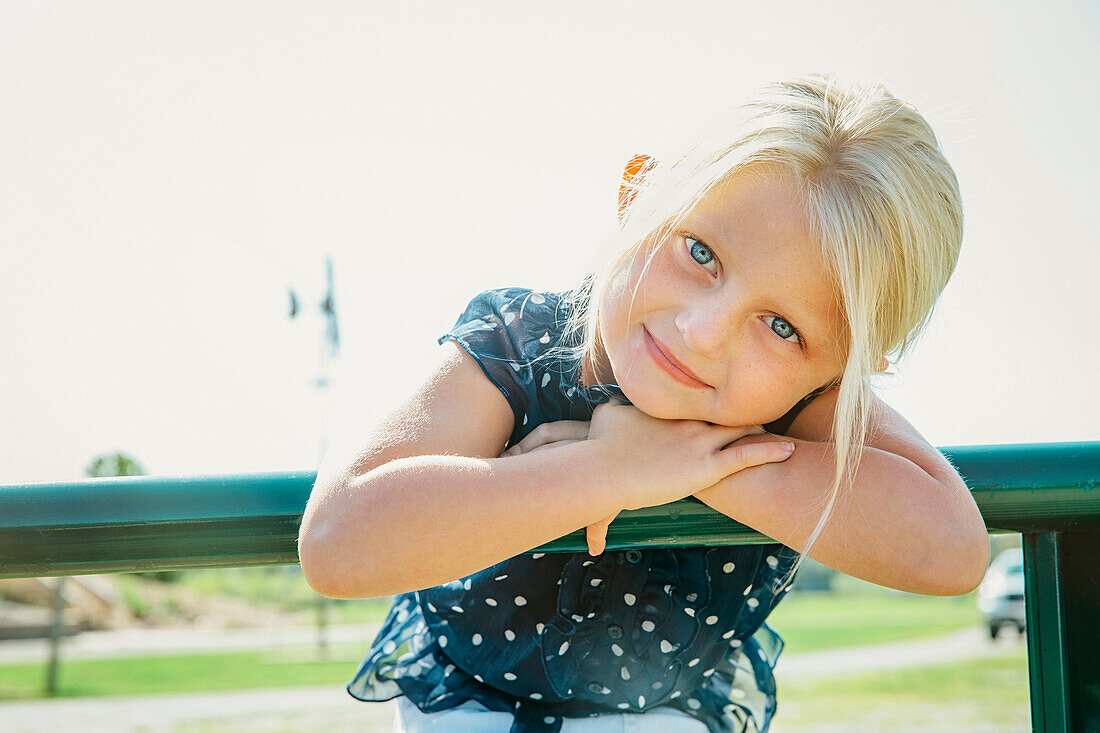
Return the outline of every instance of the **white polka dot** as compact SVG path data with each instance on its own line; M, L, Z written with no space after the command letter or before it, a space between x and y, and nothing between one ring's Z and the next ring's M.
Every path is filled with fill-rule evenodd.
M630 680L630 675L629 670L625 666L621 666L620 674L623 680Z
M456 605L451 607L451 611L452 610L457 613L464 613L464 609L463 609L459 606Z
M525 414L522 421L522 425L524 425L525 426L528 422L528 416L529 415Z
M544 304L544 297L537 293L533 293L530 298L531 302L538 304Z
M693 592L686 595L685 598L688 602L694 602L697 598L698 597L697 593Z
M677 690L678 691L675 691L671 694L670 699L673 699L678 697L681 695L681 691Z
M548 333L549 332L544 332L543 336L539 339L540 343L545 344L549 343L550 339Z
M595 587L599 586L603 579L599 578L593 578L590 582L591 587Z
M408 618L408 613L405 609L400 609L397 613L397 622L403 622Z
M479 645L482 643L483 639L482 635L476 632L471 639L473 645Z
M638 705L639 703L639 707L644 707L646 703L645 700L644 696L640 695Z
M545 388L549 383L551 379L551 375L548 373L544 373L541 383L541 387Z
M726 573L731 573L735 568L735 563L731 562L728 562L723 565L723 571Z
M504 320L506 326L511 324L515 317L515 314L509 312L505 313Z
M582 563L582 567L586 567L594 564L595 561L589 560L586 561Z
M585 619L582 615L575 614L570 617L576 622L581 622Z
M427 605L430 611L434 613L438 612L437 611L437 608L430 602L428 602Z
M652 689L657 690L661 689L662 686L663 688L663 683L659 681L652 683Z
M637 600L635 595L627 592L624 596L624 602L629 606L633 606Z
M501 581L507 578L509 576L506 574L502 575L495 578L495 581Z
M625 709L629 708L629 704L625 702L617 703L617 707L621 709Z
M778 559L774 556L770 555L766 557L766 562L770 568L775 569L778 564Z
M706 618L704 622L708 625L713 625L717 623L718 617L715 615L711 615Z
M649 620L644 620L641 625L643 630L647 632L652 632L655 628L655 624Z
M539 693L531 693L529 697L532 699L537 700L541 700L543 696Z
M612 652L617 656L622 656L624 652L622 648L617 644L612 644L611 647Z
M722 636L723 639L728 639L734 635L735 631L736 630L732 629L724 633Z
M536 625L536 630L537 634L541 635L543 630L544 626L541 622Z
M527 603L526 599L522 596L516 596L514 601L517 606L523 606Z
M675 647L667 640L661 640L660 647L662 652L667 654L673 651Z
M439 637L439 644L440 646L445 648L447 644L447 638L444 634Z
M449 676L455 669L455 665L451 664L449 664L445 667L444 672L445 676Z
M693 667L697 665L700 661L700 659L698 658L694 658L688 663L687 667Z
M747 607L751 609L755 609L759 604L758 599L754 598L749 598L746 602Z
M471 581L470 579L466 579L463 584L464 589L467 590L467 591L471 589Z
M666 584L663 588L664 592L668 595L671 595L671 584Z
M714 674L715 670L715 669L712 668L707 670L703 672L703 677L708 677Z
M485 603L490 606L494 607L498 605L496 600L492 598L485 598Z
M504 633L505 636L508 641L514 641L516 637L515 633L511 629L507 629Z
M555 722L555 718L552 716L545 716L544 719L544 723L548 724L552 724Z
M560 645L558 655L564 655L568 649L570 645L569 641L565 641Z
M475 673L474 678L479 682L484 682L484 680L480 675L476 675Z
M513 681L517 679L517 677L514 673L510 672L507 672L503 675L506 680Z
M732 639L729 643L730 646L734 648L740 647L742 644L741 640L737 639Z
M386 655L393 653L396 649L396 643L390 639L383 644L382 650Z
M701 703L697 699L693 698L689 698L686 702L689 708L695 710L699 710L701 707Z
M689 607L685 607L684 612L688 615L694 617L695 615L695 609Z
M743 592L743 595L748 595L751 591L753 587L751 583L750 585L747 586Z
M544 556L546 554L544 553L534 553L531 555L531 559L538 559Z

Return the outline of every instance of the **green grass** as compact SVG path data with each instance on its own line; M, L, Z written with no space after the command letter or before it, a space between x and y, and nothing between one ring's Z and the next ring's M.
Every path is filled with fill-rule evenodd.
M1026 650L1023 644L1008 654L945 665L917 667L898 671L841 676L788 683L778 680L778 711L772 733L827 733L833 731L871 730L904 733L935 730L946 731L1030 731L1030 710Z
M341 685L351 679L367 650L367 644L331 646L327 657L321 659L316 647L290 647L259 652L184 655L85 660L62 660L58 683L58 697L143 694L319 685ZM41 698L45 675L45 663L0 666L0 700Z
M832 648L881 643L938 636L958 629L981 624L982 620L972 597L928 597L880 591L857 594L792 594L782 601L768 619L768 624L780 633L786 643L785 654L815 651Z

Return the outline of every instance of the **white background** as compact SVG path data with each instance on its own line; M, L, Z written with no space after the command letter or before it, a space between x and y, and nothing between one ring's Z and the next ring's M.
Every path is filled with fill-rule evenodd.
M620 168L633 153L658 151L765 81L822 69L883 81L930 119L960 177L968 220L961 261L925 337L881 392L936 445L1096 440L1098 337L1095 289L1100 262L1095 178L1100 166L1100 10L1095 2L881 3L599 2L478 3L68 2L0 3L0 483L78 479L94 455L123 449L156 475L314 469L324 407L313 382L319 370L324 256L334 256L342 351L333 379L330 433L351 442L418 385L440 356L435 342L477 290L508 285L561 289L575 286L594 261L593 245L614 219ZM307 315L291 323L286 315L288 286L304 294Z

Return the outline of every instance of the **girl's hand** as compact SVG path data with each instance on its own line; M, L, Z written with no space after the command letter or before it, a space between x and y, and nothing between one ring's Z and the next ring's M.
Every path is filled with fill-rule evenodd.
M635 509L669 503L710 487L730 475L750 467L788 459L794 449L793 443L779 439L756 442L738 442L743 436L765 434L760 426L729 427L693 420L669 420L654 418L631 405L607 403L596 407L588 432L588 440L597 442L606 457L604 475L621 493L621 509Z
M590 425L589 421L559 421L538 425L518 443L510 447L501 454L502 457L510 457L533 452L537 450L563 445L587 439Z
M742 437L766 433L760 426L726 427L697 421L665 420L650 417L633 406L615 403L599 406L592 422L562 421L540 425L521 441L504 452L502 456L513 456L593 438L604 440L604 447L610 450L609 469L627 477L623 508L632 509L667 503L697 492L744 468L784 460L792 453L793 444L778 440L732 445ZM587 527L587 540L590 555L600 555L606 547L606 530L616 514ZM648 472L655 466L660 470L657 474Z

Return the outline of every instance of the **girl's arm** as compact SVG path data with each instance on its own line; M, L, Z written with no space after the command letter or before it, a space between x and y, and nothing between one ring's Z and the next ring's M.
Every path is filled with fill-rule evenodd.
M306 581L320 594L337 598L375 597L424 588L459 578L583 527L616 509L613 497L600 483L591 481L592 446L582 444L510 459L497 459L512 430L515 416L501 392L483 375L473 358L449 341L450 353L417 394L382 423L354 456L330 455L320 471L304 513L299 536L299 555Z
M900 590L931 595L955 595L970 592L982 581L988 562L989 544L985 524L963 480L938 450L928 444L912 425L877 397L873 397L867 440L851 490L843 486L828 522L811 549L810 557L845 573ZM797 449L787 462L763 465L733 475L694 495L713 508L789 546L800 548L816 525L833 482L835 452L829 440L837 394L832 389L811 402L792 423L787 436L796 439ZM739 443L760 440L759 436L746 436Z

